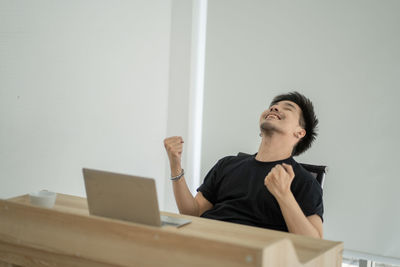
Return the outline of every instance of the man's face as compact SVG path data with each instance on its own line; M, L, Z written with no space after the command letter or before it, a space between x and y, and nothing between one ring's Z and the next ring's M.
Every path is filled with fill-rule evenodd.
M286 101L281 101L272 106L268 109L263 112L260 117L260 128L263 133L267 135L272 135L274 132L286 135L293 135L293 137L302 138L305 134L305 130L300 126L299 122L302 112L299 106L294 102L284 100Z

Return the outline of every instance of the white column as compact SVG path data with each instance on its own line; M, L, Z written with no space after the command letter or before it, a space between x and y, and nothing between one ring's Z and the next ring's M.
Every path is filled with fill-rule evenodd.
M204 81L205 59L206 33L207 9L207 0L194 0L193 3L192 28L192 39L191 62L191 80L189 104L189 135L188 137L191 142L189 143L187 163L188 171L192 182L189 186L193 194L195 194L201 180L200 174L201 154L202 125L203 103Z

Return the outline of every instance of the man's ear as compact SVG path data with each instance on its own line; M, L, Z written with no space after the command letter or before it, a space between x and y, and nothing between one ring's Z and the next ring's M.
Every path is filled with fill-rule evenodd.
M306 130L300 127L295 131L294 135L296 138L301 139L306 135Z

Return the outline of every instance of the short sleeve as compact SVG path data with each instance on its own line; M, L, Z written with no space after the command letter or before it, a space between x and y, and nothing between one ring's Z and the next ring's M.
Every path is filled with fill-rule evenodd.
M305 215L306 216L310 216L316 214L320 216L323 222L323 215L324 211L323 202L323 192L321 187L319 183L315 179L307 182L302 189L298 201Z
M204 182L202 184L197 190L198 192L200 191L207 200L214 205L216 205L215 204L217 200L218 186L219 175L221 171L221 166L223 159L222 159L217 162L204 178Z

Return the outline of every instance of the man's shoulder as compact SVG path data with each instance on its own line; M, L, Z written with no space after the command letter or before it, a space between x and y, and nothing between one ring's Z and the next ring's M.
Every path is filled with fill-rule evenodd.
M307 170L303 167L301 163L298 162L293 159L294 164L292 164L294 172L296 176L296 177L300 177L303 181L304 182L316 182L316 180L314 176Z
M229 155L219 159L216 165L220 168L235 167L249 161L253 155Z
M228 164L242 161L247 160L253 155L228 155L218 160L218 163L224 164Z
M298 192L297 193L303 196L306 194L315 196L322 195L323 193L322 189L319 183L315 177L299 163L296 162L295 167L293 168L295 173L295 177L292 183L292 188L294 193Z

